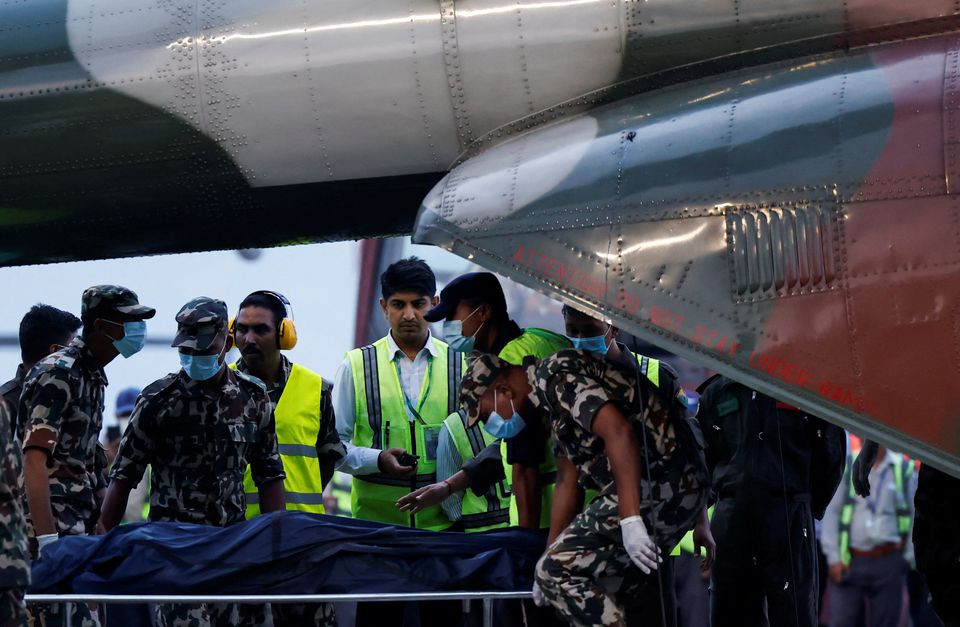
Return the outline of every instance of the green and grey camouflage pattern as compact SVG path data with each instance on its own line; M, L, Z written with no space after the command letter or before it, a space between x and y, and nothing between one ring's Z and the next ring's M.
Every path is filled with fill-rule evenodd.
M709 480L700 444L681 407L636 371L583 351L567 349L524 367L533 390L529 399L549 418L555 455L567 458L577 466L582 487L599 491L599 497L560 535L538 564L537 579L546 598L572 625L626 625L622 600L630 597L637 586L644 584L642 572L632 563L623 546L614 478L602 439L590 430L598 410L609 402L615 404L633 426L646 459L641 472L641 511L650 534L665 555L693 525L707 501ZM601 583L617 582L612 591L603 588Z
M9 405L0 398L0 475L0 625L25 625L27 617L23 599L23 589L30 584L31 576L27 543L26 526L22 503L22 459L19 445L13 438Z
M250 464L254 481L259 486L285 477L278 449L272 406L261 384L244 374L227 369L220 387L214 394L207 390L203 382L194 381L181 372L170 374L145 388L138 399L119 447L118 455L111 470L111 478L123 480L134 486L139 483L148 465L152 466L150 505L150 520L196 523L222 527L243 521L245 510L243 478L246 467Z
M641 590L655 582L656 574L645 575L632 562L623 545L616 494L597 497L548 548L537 564L535 576L545 598L568 624L580 627L594 627L598 625L622 627L632 624L627 618L632 599L642 598Z
M83 292L81 302L81 318L86 318L90 315L114 312L135 318L144 319L152 318L155 314L155 309L141 305L136 294L131 290L122 286L110 285L96 285L88 288Z
M50 499L57 530L62 535L93 533L98 509L94 496L96 489L103 484L101 472L103 461L98 439L103 419L105 389L108 383L105 373L81 338L76 338L66 347L42 359L25 378L19 412L24 432L20 434L24 451L35 447L48 453Z
M178 331L170 346L177 348L188 348L198 350L205 350L211 345L218 335L226 329L229 315L226 305L223 301L206 297L197 297L186 303L179 311L176 316Z
M527 367L528 378L534 389L531 400L542 408L549 417L555 455L570 459L580 470L580 482L584 488L596 490L601 494L612 494L615 489L613 474L601 438L591 431L592 421L598 410L607 403L614 403L634 426L640 445L646 444L642 486L644 515L655 518L655 525L647 523L658 544L671 548L693 524L707 497L709 478L696 425L686 418L680 405L672 399L664 398L659 389L635 371L583 351L566 349Z
M216 627L257 626L266 624L265 605L260 605L203 603L194 605L180 604L158 604L155 610L156 626L161 627Z
M490 353L472 352L467 357L468 365L461 383L460 402L467 415L467 427L472 427L479 418L479 408L480 400L490 386L499 376L504 369L510 367L509 363Z

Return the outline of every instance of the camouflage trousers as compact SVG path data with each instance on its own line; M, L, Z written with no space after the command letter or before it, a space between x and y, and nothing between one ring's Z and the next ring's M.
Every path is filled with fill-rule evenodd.
M203 603L194 605L186 604L157 604L156 609L156 624L160 627L212 627L257 626L266 624L266 609L264 605Z
M303 626L336 627L337 623L335 609L333 603L313 603L309 604L272 604L273 623L275 627L298 627Z
M34 627L60 627L66 624L65 604L31 604L28 610L30 617L30 625ZM97 611L90 608L86 603L72 603L71 608L71 626L76 627L100 627L101 623Z
M8 588L6 589L0 589L0 627L26 627L28 619L23 599L24 594L21 588Z
M645 575L631 561L623 545L616 494L597 497L547 549L537 565L535 576L546 600L568 624L577 626L590 627L599 625L624 627L636 621L629 620L626 608L634 598L647 597L648 588L657 584L657 574ZM676 528L659 517L656 525L647 524L648 529L656 529L655 536L664 557L695 522L696 514L669 517L680 525ZM698 512L703 503L697 494L689 505L692 512Z

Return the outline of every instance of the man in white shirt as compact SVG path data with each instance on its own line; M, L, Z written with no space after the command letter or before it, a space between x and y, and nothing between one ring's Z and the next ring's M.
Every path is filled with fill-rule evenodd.
M452 524L437 504L413 514L396 508L397 500L418 488L435 482L439 430L445 418L457 408L463 359L443 342L432 337L424 314L438 302L434 274L423 260L412 257L392 263L381 276L381 307L390 327L389 334L370 345L349 351L334 378L333 401L338 434L346 449L346 455L337 463L337 470L353 475L351 506L353 517L423 529L444 530ZM358 607L357 624L396 624L403 611L395 603L370 603ZM459 604L454 602L448 609L437 603L420 613L421 625L455 625L459 619Z
M843 480L826 511L823 521L821 543L829 566L831 627L855 627L863 613L866 627L897 627L907 609L904 605L906 575L913 560L913 548L910 539L916 478L913 462L902 455L881 447L870 473L871 495L865 498L855 495L849 469L860 446L847 446L851 452Z

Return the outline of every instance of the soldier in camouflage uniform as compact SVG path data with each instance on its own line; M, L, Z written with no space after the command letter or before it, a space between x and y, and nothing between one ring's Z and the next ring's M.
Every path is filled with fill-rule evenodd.
M29 533L36 541L36 554L63 535L85 535L95 531L99 506L97 496L104 487L103 469L107 460L98 439L101 428L107 379L103 368L119 354L130 356L142 348L145 337L145 320L156 314L154 309L140 305L135 292L119 286L99 285L84 290L81 302L82 337L43 359L31 370L24 383L19 412L24 429L23 447L25 484L29 508ZM50 625L63 623L62 606L37 606L33 612L41 623ZM97 616L85 604L76 604L73 625L94 625L99 623Z
M81 325L81 321L72 314L45 304L36 304L22 318L19 327L19 343L21 354L21 362L18 366L15 377L0 386L0 396L6 400L11 413L11 424L17 431L18 442L22 440L22 425L18 420L19 401L23 388L23 383L27 374L40 359L70 343Z
M22 463L19 442L13 437L9 405L0 397L0 474L0 568L0 625L7 627L27 625L27 616L23 600L23 589L30 584L31 575L27 547L26 527L22 503L21 487Z
M249 463L259 492L261 509L265 512L283 510L283 468L278 450L272 406L261 382L224 366L225 355L233 345L227 331L228 311L223 301L202 297L190 301L177 313L178 332L171 346L179 348L182 369L146 386L137 401L110 474L111 482L103 508L102 523L107 530L118 524L124 512L129 491L140 482L148 464L151 468L150 520L202 524L223 527L245 521L244 471ZM240 606L233 604L205 604L201 606L159 605L156 619L162 625L219 625L260 624L264 619L262 606Z
M495 412L504 418L549 421L556 455L570 460L577 468L582 486L600 494L551 544L537 566L536 579L545 601L572 625L626 625L632 622L624 606L650 582L649 570L657 568L658 553L668 552L695 523L703 511L708 491L708 476L695 430L652 383L637 376L635 371L584 351L563 350L542 360L525 360L523 366L511 366L491 355L480 355L472 362L463 380L461 399L471 425ZM614 467L621 483L614 480Z

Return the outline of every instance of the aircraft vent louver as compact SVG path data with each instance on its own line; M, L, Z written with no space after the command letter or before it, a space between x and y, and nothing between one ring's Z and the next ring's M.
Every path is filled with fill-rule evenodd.
M734 299L740 302L746 302L823 291L831 288L836 280L839 239L838 215L835 209L813 205L765 208L743 206L726 211L726 232Z

